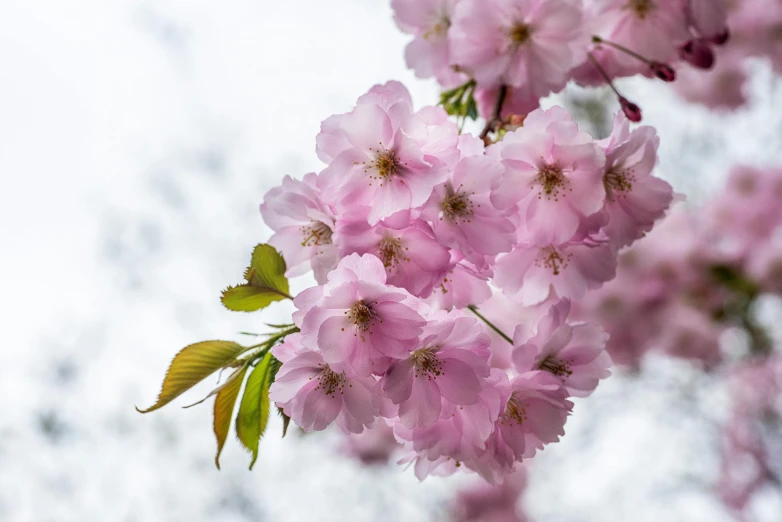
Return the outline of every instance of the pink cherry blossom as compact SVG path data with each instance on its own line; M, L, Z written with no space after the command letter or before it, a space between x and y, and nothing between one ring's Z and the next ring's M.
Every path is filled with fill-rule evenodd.
M322 158L332 158L328 166L321 174L319 184L328 200L334 201L338 212L343 212L356 205L371 206L368 218L371 225L396 213L420 206L428 199L434 186L442 181L445 174L443 163L432 155L425 155L421 144L405 132L406 127L414 127L414 116L407 101L400 96L396 89L391 89L389 95L373 93L349 113L324 123L319 140ZM395 100L394 104L387 107L388 102Z
M592 50L594 57L612 77L640 74L652 75L648 61L663 63L670 63L676 59L679 47L691 38L681 0L656 0L652 1L638 0L603 0L598 2L590 2L587 11L588 24L590 32L606 41L618 44L645 58L646 62L606 44L596 44L596 48ZM583 67L588 68L593 64L586 63Z
M383 419L379 419L374 427L368 428L359 434L348 434L343 445L343 451L348 455L356 458L366 465L380 465L387 464L394 453L400 450L401 446L395 439L392 425Z
M505 294L526 306L534 305L542 302L553 295L563 298L581 299L587 290L597 288L614 277L616 270L616 256L608 244L596 242L574 242L561 245L541 247L530 245L519 246L513 251L498 258L495 273L495 281Z
M511 381L506 390L503 408L497 421L496 428L491 441L492 458L502 467L512 466L513 461L519 461L523 458L531 458L547 444L557 442L564 433L565 422L572 409L573 403L567 399L567 392L553 375L540 371L532 371L520 375Z
M568 324L566 320L570 309L570 301L563 299L551 308L548 314L538 324L534 337L527 336L523 328L517 329L514 339L513 361L517 370L522 373L535 370L547 371L557 377L570 394L577 397L585 397L591 394L597 386L600 380L610 376L611 360L604 347L609 336L596 324Z
M478 403L480 391L485 387L485 379L489 376L488 357L489 340L475 320L467 317L447 317L440 321L429 321L418 343L414 345L406 358L393 361L380 381L383 392L393 404L398 405L398 415L402 423L409 428L416 426L424 427L431 426L441 417L444 401L453 405L472 405Z
M448 272L434 289L431 295L427 298L427 302L438 309L449 310L453 308L463 308L472 304L480 304L491 296L491 290L488 284L489 274L487 270L478 268L465 260L461 254L452 251L453 268Z
M269 391L270 400L274 402L300 427L306 431L316 431L323 430L334 421L347 433L361 433L365 427L371 427L378 413L377 407L373 406L372 391L375 385L375 379L367 377L348 376L343 372L334 371L323 359L320 353L301 347L301 337L298 333L286 337L284 345L292 345L292 348L276 350L275 354L283 363ZM290 358L283 356L289 354Z
M312 267L317 281L324 282L327 274L337 264L337 252L332 240L332 236L335 226L335 219L329 207L322 201L320 192L317 188L317 176L312 173L306 175L302 181L295 180L288 176L284 178L281 186L274 188L268 192L260 209L265 223L276 232L267 242L281 251L288 267L287 276L301 275Z
M516 88L515 98L527 106L535 106L540 98L564 88L569 70L583 59L588 41L583 32L583 12L579 3L568 0L462 0L456 7L450 33L453 61L462 68L470 71L483 88L505 84Z
M491 153L499 157L506 169L503 182L491 198L500 209L517 205L522 224L521 237L539 246L565 243L574 237L583 218L597 212L602 207L606 194L602 179L606 156L589 134L579 130L577 124L565 109L556 106L548 110L536 110L527 116L523 127L506 135L502 142L492 147Z
M472 262L482 264L485 257L510 251L515 239L515 227L508 217L514 209L497 209L491 201L491 195L499 184L504 171L502 164L491 156L472 156L461 159L449 181L435 188L420 217L431 222L437 238L449 247L460 250Z
M419 78L438 77L446 74L451 67L450 47L448 35L454 8L459 0L392 0L391 5L394 11L394 18L397 24L402 31L415 37L406 47L405 56L408 67L414 70Z
M372 254L381 260L387 271L387 283L407 290L412 294L419 297L427 297L451 269L451 256L448 248L435 239L432 229L425 221L416 220L399 229L385 226L382 222L373 227L368 224L365 217L370 209L364 208L338 223L335 237L340 245L340 254L345 255L353 253L364 254Z
M607 198L603 210L609 223L603 228L615 248L626 246L650 231L655 222L663 216L673 199L672 187L665 181L651 175L657 160L657 149L660 141L652 127L640 127L630 132L628 119L621 113L616 114L612 135L601 143L605 150L606 160L603 178Z
M293 302L299 309L307 309L301 320L302 344L311 349L320 351L324 359L334 371L365 376L386 371L391 358L402 358L408 356L410 345L416 343L425 321L410 305L411 296L405 290L386 285L386 269L376 256L354 254L343 259L335 270L331 272L319 296L315 292L298 298Z

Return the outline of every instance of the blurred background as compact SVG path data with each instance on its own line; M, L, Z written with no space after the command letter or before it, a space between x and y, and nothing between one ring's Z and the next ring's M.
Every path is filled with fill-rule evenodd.
M471 477L429 478L423 483L397 465L366 467L342 454L341 435L331 432L305 436L293 430L282 440L280 419L273 419L253 472L247 456L231 438L222 456L222 471L215 470L210 404L181 411L174 406L143 417L133 407L152 404L168 362L181 347L201 339L242 339L238 332L263 330L263 322L284 322L291 305L277 302L261 317L229 313L218 301L221 288L238 281L253 246L270 236L257 210L264 193L288 174L296 177L323 168L313 151L320 122L332 114L346 112L371 85L398 78L410 88L417 107L437 102L437 85L415 79L402 60L407 37L394 26L388 1L149 0L3 0L0 4L0 285L3 331L0 358L0 520L41 522L102 521L446 521L446 508L456 489L474 481ZM725 399L709 380L682 362L652 358L639 376L620 374L602 384L590 399L578 400L562 443L551 446L532 463L524 506L535 521L734 521L713 494L720 463L713 426L699 414L705 404L712 413L724 407ZM782 86L765 62L751 62L750 105L729 115L683 103L668 87L642 79L618 82L631 99L643 101L645 123L656 127L661 137L659 174L695 204L718 190L732 164L769 165L782 163ZM616 109L600 92L576 91L547 103L566 103L577 111L595 133L605 133L605 117ZM758 502L751 520L782 520L780 498L771 491ZM214 384L206 381L177 405L199 400ZM307 278L295 280L294 291L309 286Z

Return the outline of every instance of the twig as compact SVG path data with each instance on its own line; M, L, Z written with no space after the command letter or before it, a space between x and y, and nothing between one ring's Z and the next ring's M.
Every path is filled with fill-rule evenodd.
M489 133L493 131L502 120L501 115L502 108L508 93L508 87L505 85L501 85L498 92L490 119L487 121L485 126L479 136L481 139L485 139Z

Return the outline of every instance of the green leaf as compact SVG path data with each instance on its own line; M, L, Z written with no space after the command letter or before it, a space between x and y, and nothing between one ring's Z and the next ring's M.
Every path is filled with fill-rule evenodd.
M251 312L263 309L273 302L292 298L289 294L289 283L285 276L286 264L282 256L272 247L266 244L257 245L253 252L250 265L246 270L244 276L247 282L241 285L229 287L223 291L221 300L225 307L233 311Z
M286 437L287 432L290 422L291 418L287 415L286 415L282 409L278 407L277 410L283 421L283 425L282 438Z
M226 382L226 384L218 393L215 400L214 407L213 429L217 440L217 452L215 458L215 464L218 470L220 467L219 458L223 448L229 432L233 416L233 412L248 366L244 365L233 373Z
M268 352L256 366L248 378L236 420L236 429L237 435L242 445L252 453L251 470L257 459L260 439L264 432L268 423L270 406L268 393L271 382L272 361L274 357Z
M164 379L161 391L155 404L146 410L136 409L141 413L147 413L158 409L167 404L202 380L230 363L241 353L245 350L241 345L228 341L206 341L187 346L176 355L171 364Z

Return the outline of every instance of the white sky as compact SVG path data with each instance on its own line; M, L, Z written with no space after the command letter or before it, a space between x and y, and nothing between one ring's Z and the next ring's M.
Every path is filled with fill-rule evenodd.
M277 305L262 317L228 314L218 303L219 289L238 280L253 245L269 237L256 211L263 194L285 174L300 175L322 167L313 152L320 120L347 109L373 84L396 78L408 85L418 106L436 102L436 86L415 80L402 61L405 38L394 26L386 0L351 0L271 2L267 0L78 0L1 0L0 5L0 303L4 326L0 365L0 521L74 521L431 520L458 480L431 479L422 484L399 468L367 471L335 454L333 433L279 440L276 420L263 444L256 470L246 472L247 457L230 438L220 473L212 467L211 405L184 411L172 406L143 418L132 407L152 402L169 359L181 346L207 338L237 338L236 331L262 329L262 321L285 320L286 305ZM651 381L634 387L618 379L590 402L580 402L561 449L548 448L529 505L540 521L723 520L701 489L683 493L676 480L666 482L701 446L698 438L682 436L682 415L666 416L670 409ZM728 118L681 104L658 82L631 82L626 88L662 136L661 173L697 201L735 160L763 163L781 161L779 87L760 66L752 109ZM708 476L710 461L705 457L689 467Z

